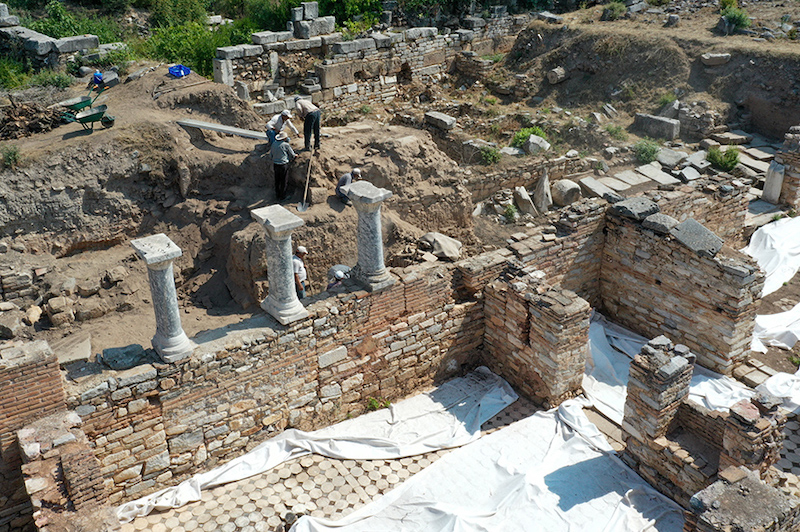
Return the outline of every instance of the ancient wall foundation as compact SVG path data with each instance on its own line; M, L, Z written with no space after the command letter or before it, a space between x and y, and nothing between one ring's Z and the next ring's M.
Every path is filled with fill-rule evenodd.
M775 156L775 162L780 165L784 166L783 180L777 202L787 204L795 208L800 208L800 126L791 127L789 131L785 136L783 147Z

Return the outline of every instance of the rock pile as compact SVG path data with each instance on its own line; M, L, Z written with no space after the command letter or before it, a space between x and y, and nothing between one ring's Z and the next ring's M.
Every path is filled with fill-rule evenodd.
M49 109L35 103L13 103L0 109L0 139L5 140L21 138L35 134L49 131L65 123L61 112L55 109Z

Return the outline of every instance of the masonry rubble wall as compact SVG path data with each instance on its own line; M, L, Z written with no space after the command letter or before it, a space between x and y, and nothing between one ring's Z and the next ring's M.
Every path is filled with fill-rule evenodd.
M506 379L518 391L535 402L550 407L555 406L579 393L587 357L589 322L591 308L587 302L571 291L553 289L541 283L542 276L526 275L524 271L519 275L507 280L497 280L487 286L484 294L485 334L484 361L489 368ZM535 270L528 268L531 274L537 274Z
M336 111L349 111L364 105L390 102L398 93L398 82L414 79L432 79L451 68L456 56L464 51L487 54L510 50L516 35L529 20L528 15L509 15L504 13L485 20L471 29L447 30L441 35L436 27L413 28L400 32L373 33L368 37L345 42L341 33L333 32L332 16L292 22L294 30L282 32L262 32L251 35L253 44L219 48L214 61L215 81L233 86L237 82L246 83L250 94L263 103L256 104L260 113L271 114L294 106L293 99L281 96L296 91L310 95L316 104L335 104Z
M535 158L529 158L521 159L519 164L501 171L491 171L472 176L467 179L465 186L470 192L474 202L485 200L500 190L522 186L528 189L533 188L546 173L552 183L573 174L589 169L591 165L588 160L577 157L561 156L550 160Z
M65 396L56 357L45 341L38 341L22 346L12 346L0 350L0 531L19 530L31 522L31 503L25 491L21 471L22 460L17 443L16 432L32 421L52 413L65 410Z
M606 219L605 238L601 276L602 307L619 323L648 337L653 337L665 332L677 341L691 347L701 365L727 375L748 356L755 315L760 302L759 296L765 277L752 259L736 251L725 248L717 255L691 249L671 233L664 234L644 227L642 221L615 214L611 209Z
M775 161L779 164L784 165L785 169L783 182L778 200L779 203L789 205L796 209L800 209L800 126L794 126L786 133L782 149L777 152L775 156Z

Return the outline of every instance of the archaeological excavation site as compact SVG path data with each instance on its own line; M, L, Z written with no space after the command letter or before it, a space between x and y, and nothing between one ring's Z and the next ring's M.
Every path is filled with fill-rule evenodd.
M126 43L104 43L97 35L51 36L6 4L0 4L0 55L69 80L65 87L22 87L0 95L0 532L187 531L408 531L787 532L800 530L800 215L800 10L793 2L681 0L564 4L452 2L461 12L439 9L444 2L375 1L380 17L361 31L325 11L331 2L292 2L275 30L247 32L244 44L215 47L204 74L179 62L119 58ZM210 36L235 22L208 13ZM131 8L129 19L144 20L143 10Z

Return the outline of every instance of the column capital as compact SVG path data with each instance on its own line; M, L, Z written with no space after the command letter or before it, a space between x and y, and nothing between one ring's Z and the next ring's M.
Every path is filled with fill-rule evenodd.
M304 225L304 221L280 205L269 205L271 206L251 210L251 214L252 218L264 227L267 232L269 237L275 240L282 240L290 236L291 231Z
M351 184L347 194L349 199L352 200L354 205L357 210L367 212L377 210L384 201L392 197L393 193L389 190L377 187L371 183L366 181L358 181Z
M182 255L182 250L168 237L162 233L158 234L133 240L132 239L131 244L138 256L144 260L148 267L169 261L174 260Z

